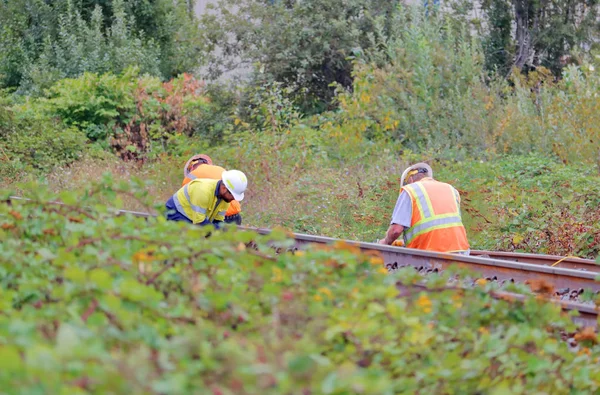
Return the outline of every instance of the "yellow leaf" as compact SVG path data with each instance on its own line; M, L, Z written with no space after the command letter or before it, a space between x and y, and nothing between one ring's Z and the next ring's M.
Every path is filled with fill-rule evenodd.
M370 264L375 266L382 265L384 264L384 260L380 257L371 257L369 260Z
M521 234L518 233L514 235L512 241L514 245L517 245L523 242L524 240L524 236Z

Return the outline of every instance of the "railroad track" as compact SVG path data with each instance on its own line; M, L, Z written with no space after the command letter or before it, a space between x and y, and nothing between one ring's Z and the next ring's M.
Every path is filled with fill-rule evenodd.
M500 282L519 282L524 283L534 280L541 280L557 289L576 290L578 296L583 289L589 292L600 292L600 283L595 279L600 273L600 266L591 260L578 258L531 254L477 250L473 250L469 256L380 245L375 243L370 243L336 239L327 237L294 233L295 249L303 249L315 244L331 244L342 241L356 246L363 251L378 251L382 256L386 267L390 272L409 265L422 272L440 272L453 265L462 265L478 273L481 277ZM573 319L577 322L589 326L597 326L598 313L594 305L570 301L559 300L564 310L577 310L580 316ZM156 217L152 214L125 210L116 210L115 215L130 215L143 218ZM269 234L270 229L247 227L239 227L243 229L254 231L260 234ZM8 201L15 200L26 200L28 199L10 197ZM524 296L511 295L518 299Z

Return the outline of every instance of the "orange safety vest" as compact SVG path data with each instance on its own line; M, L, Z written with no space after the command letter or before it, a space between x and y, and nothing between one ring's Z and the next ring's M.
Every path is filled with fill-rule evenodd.
M458 191L449 184L437 181L428 177L414 183L406 185L400 189L407 192L412 202L412 212L411 227L404 230L404 239L406 247L411 248L444 252L453 252L466 251L470 248L460 214L460 197Z
M226 170L222 167L213 165L203 164L191 172L187 172L187 167L186 165L185 177L181 185L184 186L194 179L200 178L217 179L221 180L221 175ZM231 201L227 210L224 216L231 216L237 214L241 212L241 206L239 202L235 200Z

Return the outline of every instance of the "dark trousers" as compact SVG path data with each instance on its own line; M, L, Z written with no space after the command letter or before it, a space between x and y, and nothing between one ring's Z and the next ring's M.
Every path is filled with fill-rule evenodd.
M177 221L182 221L190 223L192 223L192 221L178 211L176 208L172 197L166 202L165 206L167 210L167 218L168 220Z

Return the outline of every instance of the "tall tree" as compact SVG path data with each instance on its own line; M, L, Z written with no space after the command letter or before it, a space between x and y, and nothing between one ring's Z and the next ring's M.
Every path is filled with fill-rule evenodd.
M600 38L599 5L599 0L482 0L482 6L488 27L486 41L486 56L489 66L505 71L513 67L523 69L543 65L557 74L568 61L568 57L578 50L589 48Z
M304 109L316 111L328 106L335 94L334 82L349 89L352 85L352 56L372 48L380 29L389 28L394 8L398 6L400 0L220 0L215 12L209 12L202 18L207 39L213 46L212 58L209 71L214 78L232 69L259 64L261 73L266 78L280 82L289 87L297 87Z

